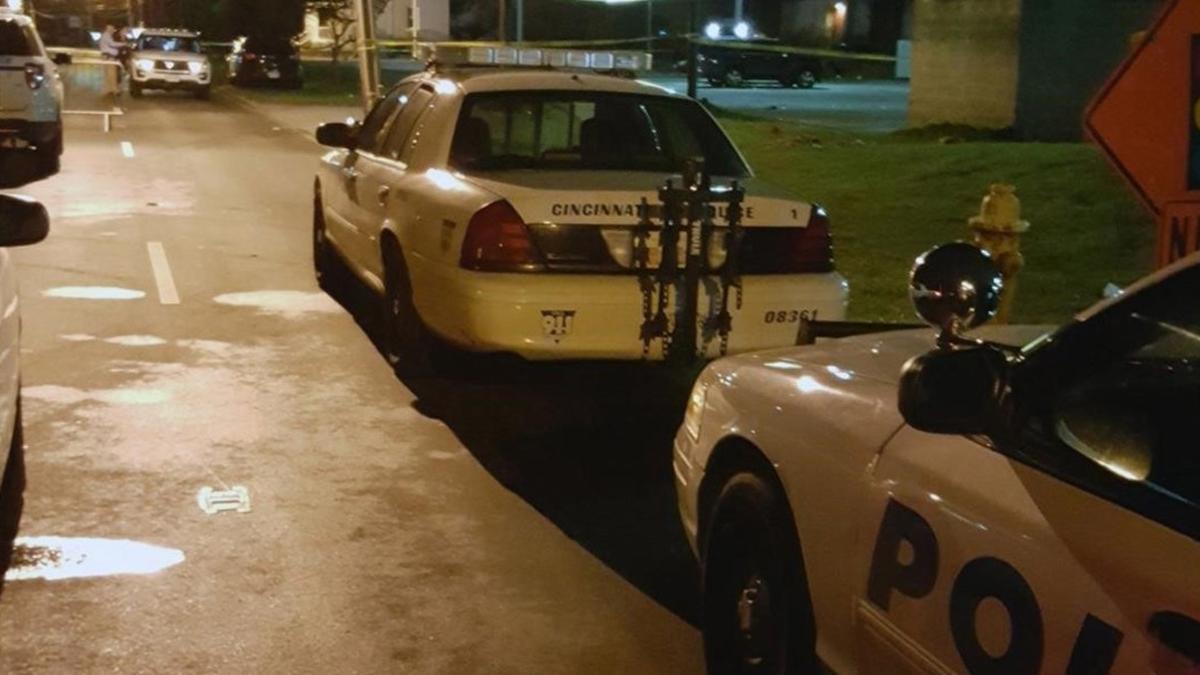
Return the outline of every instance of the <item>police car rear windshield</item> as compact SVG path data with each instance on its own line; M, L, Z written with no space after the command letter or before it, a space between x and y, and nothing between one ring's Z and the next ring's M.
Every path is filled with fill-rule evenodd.
M721 129L697 103L689 100L640 95L597 92L507 91L470 94L465 99L452 145L450 163L462 171L527 169L532 170L599 170L674 172L683 171L687 159L704 157L706 170L713 175L740 177L750 174L747 167Z
M142 35L138 44L138 49L148 51L188 52L199 53L201 48L197 39L191 37L152 35Z
M22 26L16 21L9 19L0 21L0 56L36 56L39 52L35 35L30 27Z

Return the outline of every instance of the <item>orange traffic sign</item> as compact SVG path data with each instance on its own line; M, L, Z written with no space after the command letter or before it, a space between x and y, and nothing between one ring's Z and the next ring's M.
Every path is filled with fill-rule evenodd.
M1100 92L1086 115L1087 132L1135 189L1158 220L1158 261L1161 266L1200 248L1196 203L1200 203L1200 3L1196 0L1171 0L1157 21Z

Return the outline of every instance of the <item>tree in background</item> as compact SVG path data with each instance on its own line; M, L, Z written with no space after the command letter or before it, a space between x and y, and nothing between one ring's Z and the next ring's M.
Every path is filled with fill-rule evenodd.
M355 43L355 10L353 0L308 0L307 5L309 11L316 12L322 25L329 26L330 51L331 61L335 64L339 62L343 51Z
M220 0L217 12L222 18L230 37L241 36L252 36L266 38L291 38L303 31L306 0ZM189 0L188 4L192 4L196 0ZM195 4L213 4L201 2Z

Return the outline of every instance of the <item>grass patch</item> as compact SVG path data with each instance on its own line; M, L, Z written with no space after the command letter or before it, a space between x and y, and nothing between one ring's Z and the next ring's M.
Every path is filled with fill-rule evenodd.
M970 237L966 219L979 212L980 200L992 182L1016 184L1031 231L1022 239L1025 264L1015 302L1015 322L1057 323L1097 300L1105 282L1127 283L1152 270L1153 222L1094 147L1082 143L938 142L948 129L896 136L859 136L810 131L796 124L745 119L741 115L720 120L762 178L827 207L832 217L838 266L851 283L851 317L866 320L911 319L906 293L907 272L915 255L938 243Z

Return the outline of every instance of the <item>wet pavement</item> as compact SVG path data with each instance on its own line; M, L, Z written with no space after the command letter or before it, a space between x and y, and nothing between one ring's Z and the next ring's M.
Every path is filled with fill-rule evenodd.
M192 672L365 673L687 673L701 670L693 567L674 513L669 446L687 388L658 369L638 365L554 364L533 366L494 359L467 360L451 377L409 382L397 380L375 345L374 301L359 287L334 300L315 288L310 263L311 184L319 148L310 139L231 101L148 95L106 135L87 124L69 123L63 173L20 191L44 200L54 220L48 241L14 252L22 285L25 461L28 480L18 542L0 594L0 673ZM234 495L235 508L207 513L201 506L213 495Z

